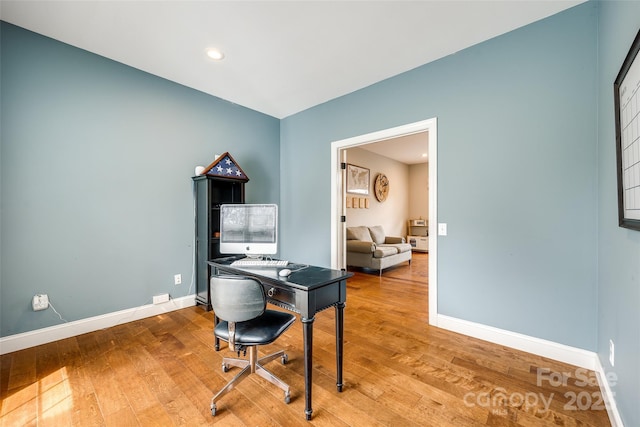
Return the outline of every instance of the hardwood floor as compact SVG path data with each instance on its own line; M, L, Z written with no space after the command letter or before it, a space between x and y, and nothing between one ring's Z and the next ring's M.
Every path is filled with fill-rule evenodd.
M290 358L287 366L274 361L266 366L292 386L291 404L284 404L282 390L253 375L219 401L216 418L210 415L209 398L237 373L237 368L223 374L220 363L229 350L214 351L212 335L213 315L195 306L5 355L0 357L1 426L95 425L134 426L208 425L235 426L504 426L609 426L609 421L599 396L594 374L575 367L428 326L427 254L415 254L413 263L386 270L382 277L359 271L349 280L345 324L344 393L335 392L335 357L334 310L328 310L317 315L314 328L313 420L304 420L304 387L301 325L299 321L275 343L261 349L261 353L285 348Z

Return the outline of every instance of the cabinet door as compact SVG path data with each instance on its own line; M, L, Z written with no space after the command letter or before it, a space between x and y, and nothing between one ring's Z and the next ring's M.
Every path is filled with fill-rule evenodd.
M429 246L428 241L428 237L418 237L417 239L417 243L416 248L420 250L427 251L428 251L429 248L427 247Z
M196 202L195 249L195 257L196 269L195 273L196 295L196 303L208 305L209 301L209 291L208 286L209 274L209 270L207 262L210 254L210 240L209 236L210 228L209 189L208 180L204 179L195 181L196 189L195 194Z

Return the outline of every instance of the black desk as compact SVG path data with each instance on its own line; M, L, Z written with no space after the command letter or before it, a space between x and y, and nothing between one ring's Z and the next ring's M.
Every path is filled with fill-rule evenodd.
M304 353L305 399L305 413L307 421L311 419L312 409L312 365L313 325L315 314L330 307L335 307L336 319L336 342L337 390L341 393L343 385L342 379L343 349L344 309L346 298L346 280L354 274L343 271L319 267L290 264L287 268L295 271L288 277L279 277L277 272L283 268L260 267L256 268L230 266L234 257L217 259L209 262L213 275L224 274L242 275L256 278L262 283L269 302L275 305L300 314L303 327ZM216 338L216 350L219 350L219 343ZM296 271L299 266L300 270Z

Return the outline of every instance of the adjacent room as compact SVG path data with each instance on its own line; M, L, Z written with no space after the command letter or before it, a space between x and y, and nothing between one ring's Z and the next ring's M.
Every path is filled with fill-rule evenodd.
M7 425L422 425L547 425L640 426L640 228L633 214L639 110L637 80L640 21L640 1L335 1L170 1L1 1L0 17L0 418ZM235 202L277 206L277 258L288 261L289 276L263 277L265 307L294 315L259 353L286 352L266 366L291 389L250 375L213 405L212 397L241 370L225 358L238 356L225 345L216 348L209 281L213 271L235 271L199 248L198 196L213 196L215 185L199 194L199 182L213 178L201 173L226 155L239 175L232 178ZM407 255L353 268L348 266L348 227L377 227L411 245ZM424 136L427 163L398 160L404 136ZM295 282L302 272L324 275L310 286ZM392 142L387 154L370 150L381 141ZM348 167L367 179L348 182ZM221 208L209 197L206 212Z
M411 262L411 252L428 252L429 217L429 165L428 160L429 132L419 132L414 134L346 148L341 158L346 158L345 184L340 196L345 199L346 258L342 264L352 268L377 269L380 275L387 268ZM362 174L362 183L357 181ZM376 237L378 241L374 242L372 236ZM373 235L369 230L375 230Z

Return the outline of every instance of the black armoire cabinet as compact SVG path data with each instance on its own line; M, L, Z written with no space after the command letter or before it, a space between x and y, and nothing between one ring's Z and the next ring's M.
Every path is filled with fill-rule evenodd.
M249 179L229 155L226 153L221 156L200 175L193 178L195 189L195 246L195 267L196 305L202 305L208 311L212 310L210 297L209 280L211 272L207 261L224 256L220 251L220 205L225 204L237 204L244 203L245 197L245 184ZM221 164L223 168L216 167Z

